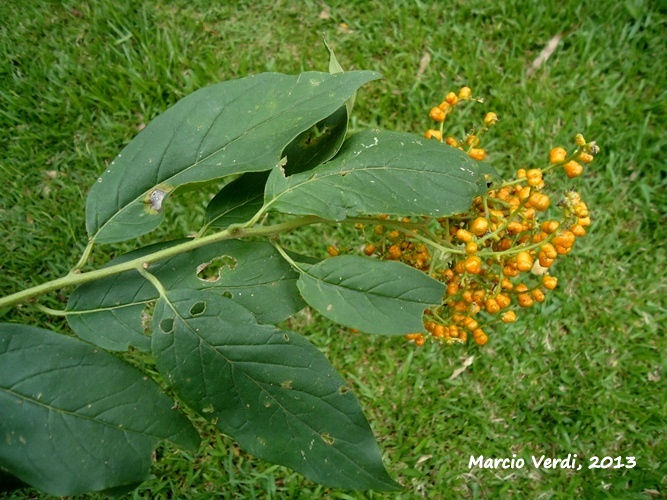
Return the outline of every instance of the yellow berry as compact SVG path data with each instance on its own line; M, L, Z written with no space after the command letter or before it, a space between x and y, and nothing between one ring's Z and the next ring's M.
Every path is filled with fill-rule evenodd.
M533 266L533 259L528 251L522 251L517 254L516 258L517 264L517 268L521 271L526 272L531 270Z
M464 229L458 229L456 232L456 237L460 240L467 243L471 242L473 235L471 232Z
M564 148L560 147L556 147L551 150L549 154L549 159L550 163L555 164L561 163L565 160L567 156L567 152Z
M513 311L506 311L502 316L502 321L506 323L515 322L516 320L516 313Z
M477 217L473 222L471 226L471 230L475 235L480 236L484 234L488 230L489 224L487 219L483 217Z
M583 172L583 166L577 162L573 160L571 160L564 165L564 169L566 174L569 178L574 178L580 176Z
M475 255L471 255L466 258L464 262L464 267L467 272L473 274L478 274L481 270L482 263L481 258Z
M437 122L443 122L446 116L446 114L441 108L437 107L433 107L430 111L429 114L430 118Z
M458 95L459 99L470 99L471 95L471 90L469 87L465 86L460 89Z
M468 153L469 156L474 159L480 161L484 160L486 154L484 149L480 148L471 148L469 152Z
M425 136L427 139L433 139L431 138L441 141L442 139L442 133L438 130L432 129L430 129L426 131Z
M586 141L583 135L579 133L575 135L574 140L576 145L580 147L582 147L586 145Z
M541 169L530 169L526 172L526 176L529 186L535 186L539 185L542 181L542 173Z
M498 122L498 117L496 113L492 112L488 112L490 113L487 113L484 119L484 122L487 127L489 127L493 125Z
M548 275L544 275L542 279L542 284L546 289L551 290L555 289L559 280L556 277Z
M468 255L474 254L478 251L478 247L477 243L473 242L469 242L466 246L465 250L466 254L470 254Z

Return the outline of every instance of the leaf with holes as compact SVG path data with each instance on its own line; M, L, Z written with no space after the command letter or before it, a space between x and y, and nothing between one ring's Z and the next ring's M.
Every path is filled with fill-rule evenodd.
M379 77L377 73L366 71L356 71L335 74L308 72L293 76L274 73L266 73L242 79L219 83L199 90L181 100L156 118L134 139L121 152L94 184L87 198L86 211L86 226L90 238L97 243L110 243L138 237L156 228L163 221L164 205L172 191L181 186L209 181L245 172L269 170L280 163L285 149L293 140L319 122L334 114L360 86Z
M159 370L187 404L207 418L214 419L218 428L238 441L241 446L254 456L290 467L314 481L333 487L360 489L394 490L397 486L385 471L377 445L356 398L324 356L302 336L267 325L258 325L253 315L237 303L206 291L173 290L158 301L153 320L152 348Z
M461 151L439 142L411 134L376 130L372 130L355 134L345 142L337 155L331 160L309 171L286 177L280 169L274 169L269 176L265 191L265 206L279 212L302 215L315 215L332 221L365 214L380 213L408 216L427 216L439 217L464 212L470 208L473 198L486 189L485 173L489 172L488 167L481 169L480 164Z
M186 417L174 409L174 401L164 394L159 386L138 370L114 356L80 340L38 328L13 324L0 324L0 434L2 438L0 449L0 468L25 482L50 494L61 496L134 485L146 479L152 462L151 455L158 443L165 439L192 450L198 449L199 436Z
M418 270L401 263L390 261L382 261L354 255L344 255L326 259L314 265L298 263L302 272L299 278L298 287L305 301L323 315L341 324L367 333L387 335L401 335L424 331L422 319L425 308L441 304L445 289L444 285Z
M151 264L150 270L168 290L177 288L194 290L209 289L221 295L226 295L252 312L260 323L276 323L287 318L305 306L295 285L298 276L270 243L229 240L216 243ZM129 271L124 273L81 285L72 294L67 304L68 322L78 336L109 350L127 350L128 344L146 351L149 347L149 338L145 333L146 326L142 320L142 312L159 297L156 289L135 271ZM164 247L164 244L147 247L127 254L111 261L110 265L140 257Z

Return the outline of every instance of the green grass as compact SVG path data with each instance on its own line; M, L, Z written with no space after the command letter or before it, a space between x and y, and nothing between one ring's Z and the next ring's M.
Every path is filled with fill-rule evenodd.
M414 348L399 339L353 335L317 316L301 313L291 323L323 350L356 391L383 450L388 469L406 488L400 495L364 494L325 489L284 468L255 460L202 423L205 441L195 456L167 446L159 448L152 478L128 498L203 498L211 494L243 498L426 498L522 496L533 498L649 498L667 495L667 344L665 337L667 282L665 242L667 170L660 153L667 149L667 47L664 43L667 13L657 2L634 0L597 4L573 1L520 2L472 1L436 7L429 2L216 2L208 1L140 2L102 0L94 2L2 2L0 11L0 296L61 276L76 262L86 242L82 213L87 190L102 169L145 123L182 97L206 84L265 71L295 72L326 68L327 56L320 39L324 31L344 68L380 70L386 79L369 85L358 94L353 129L375 126L420 133L430 125L427 112L449 90L467 84L487 101L463 114L459 131L491 109L502 118L486 140L490 162L501 171L542 164L550 147L569 144L576 131L596 140L603 150L577 186L593 213L591 231L556 269L561 283L545 304L523 315L516 325L492 332L488 346ZM529 461L531 454L561 457L576 453L583 470L469 470L469 456L511 457L513 453ZM171 210L168 223L139 242L188 234L200 219L205 196L192 196ZM0 312L3 321L23 322L64 331L65 323L25 306ZM343 236L330 228L291 239L294 246L315 253ZM592 456L636 456L634 469L586 469ZM525 72L551 38L561 32L564 37L543 67L527 78ZM97 264L140 243L101 248ZM42 300L45 305L62 308L68 289ZM473 355L472 365L451 381L450 375ZM34 490L20 490L9 498L39 497ZM420 59L427 52L432 60L418 78Z

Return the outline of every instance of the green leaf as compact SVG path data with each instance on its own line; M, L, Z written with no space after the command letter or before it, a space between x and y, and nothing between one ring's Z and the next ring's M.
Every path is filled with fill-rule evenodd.
M342 106L333 114L315 125L300 135L282 152L285 159L284 172L287 176L307 171L331 159L339 150L346 136L348 123L348 114L346 106Z
M314 265L298 263L302 271L298 283L299 291L306 302L323 315L340 324L368 333L386 335L401 335L425 331L422 319L424 310L428 307L440 304L446 289L444 285L420 271L398 262L384 261L353 255L344 255L326 259Z
M356 89L381 75L373 72L357 71L333 75L326 73L309 72L293 76L274 73L265 73L238 80L219 83L199 90L181 100L155 119L134 139L121 152L90 190L86 207L86 225L90 238L98 243L109 243L135 238L156 228L163 219L163 206L174 189L187 184L204 182L246 172L268 170L280 164L282 151L300 134L337 111Z
M224 229L233 224L240 224L248 222L263 206L263 194L266 181L268 177L269 172L251 172L243 175L224 187L209 203L206 210L206 225L215 228Z
M215 420L217 427L237 440L242 447L256 457L290 467L312 480L328 486L357 489L394 490L396 485L385 471L377 445L357 400L344 381L321 353L302 336L267 325L258 325L250 313L234 302L206 291L195 292L174 290L158 301L154 317L153 350L158 368L184 401L204 416Z
M464 212L470 208L472 199L486 189L485 179L477 162L461 151L439 142L411 134L376 130L357 133L347 140L339 152L332 160L309 171L287 177L278 169L274 169L268 179L265 191L265 206L283 213L318 216L331 220L339 220L363 214L380 213L400 215L426 215L438 217Z
M151 465L151 453L162 439L166 439L194 451L199 445L199 436L186 417L174 409L174 401L164 394L159 386L138 370L114 356L80 340L38 328L13 324L0 324L0 434L2 438L0 449L0 467L21 480L52 495L72 495L136 484L146 479Z
M221 295L227 295L251 311L260 323L274 323L284 320L305 306L295 285L298 276L270 243L230 240L216 243L151 264L150 272L156 276L167 290L176 288L196 290L209 289ZM137 271L129 271L81 285L71 295L66 309L70 326L79 337L110 350L126 350L129 344L144 351L149 348L149 338L144 334L145 326L142 322L142 311L160 295ZM148 247L132 252L112 261L110 265L151 253L166 246L162 244Z

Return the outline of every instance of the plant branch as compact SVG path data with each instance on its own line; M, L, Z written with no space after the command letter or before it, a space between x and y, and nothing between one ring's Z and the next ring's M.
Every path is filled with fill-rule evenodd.
M149 266L151 263L202 247L210 244L226 240L262 236L269 236L290 231L299 227L325 222L325 220L315 216L306 216L294 220L270 226L251 228L232 227L210 235L195 239L131 260L118 264L87 272L74 271L65 276L7 296L0 299L0 308L14 305L35 297L66 287L78 285L132 270L136 270L138 266Z

